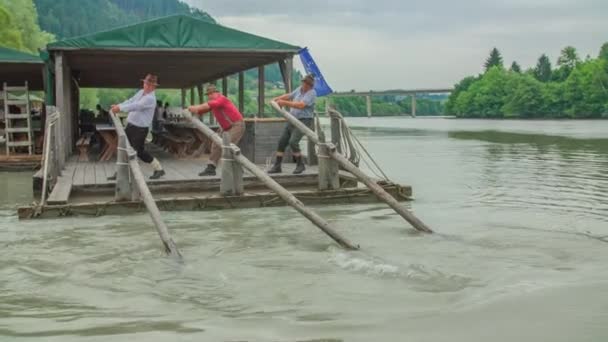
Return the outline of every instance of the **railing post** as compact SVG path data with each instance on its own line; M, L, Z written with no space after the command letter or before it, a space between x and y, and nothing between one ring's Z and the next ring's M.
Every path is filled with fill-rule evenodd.
M331 109L328 109L327 114L330 118L331 136L331 141L335 146L338 152L338 153L342 153L342 147L340 143L341 141L341 119L335 115L331 115Z
M312 166L314 165L318 165L319 164L319 160L317 155L315 145L316 147L315 142L314 142L307 138L307 154L308 164ZM313 123L312 131L316 131L315 125Z
M127 139L126 135L120 135L119 133L118 138L117 158L116 167L116 173L115 196L115 201L119 202L122 201L128 201L132 200L132 193L130 179L130 174L128 162L127 145Z
M222 159L221 174L220 193L224 196L237 196L242 194L244 190L243 181L243 171L241 165L237 163L234 159L233 151L231 147L230 138L230 133L224 132L222 136L223 143L222 150Z
M63 126L63 116L58 112L58 117L56 122L53 126L53 134L52 145L54 157L55 167L55 176L60 178L64 165L65 158L63 158L63 150L60 145L61 145L59 137Z
M318 169L318 184L319 190L336 190L340 188L339 170L338 163L330 157L332 151L335 152L336 147L331 143L322 143L318 145L319 149L318 160L319 164Z

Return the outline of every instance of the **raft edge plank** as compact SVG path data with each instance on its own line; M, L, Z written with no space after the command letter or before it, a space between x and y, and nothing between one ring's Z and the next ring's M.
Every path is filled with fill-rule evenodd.
M284 206L286 205L277 194L269 192L261 193L246 193L241 196L233 196L225 197L218 194L207 196L194 196L157 199L156 203L161 211L195 211L258 208ZM26 206L17 208L19 220L41 218L56 218L70 216L88 216L119 215L145 212L145 207L142 202L99 202L95 203L84 203L69 205L49 205L44 207L39 217L33 217L36 207ZM307 205L324 204L352 204L381 203L369 189L363 188L350 188L346 189L320 191L316 190L302 190L292 192L298 199ZM389 185L383 188L399 201L411 200L411 186Z

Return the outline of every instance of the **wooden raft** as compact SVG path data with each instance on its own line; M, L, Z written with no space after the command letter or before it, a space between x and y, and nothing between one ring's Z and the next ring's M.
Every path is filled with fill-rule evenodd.
M170 197L161 197L155 199L160 211L204 211L228 209L241 209L285 206L286 204L279 196L272 192L264 189L248 190L240 196L222 196L216 190L205 193ZM88 216L121 215L146 212L146 208L141 201L120 202L97 200L93 197L90 202L86 202L57 205L48 205L44 207L41 213L37 218L56 218L70 216ZM344 188L336 190L326 190L322 191L312 188L298 190L291 189L291 193L306 205L363 204L368 203L377 203L379 199L367 188ZM402 201L411 199L412 191L411 187L392 184L384 184L383 188L394 197ZM35 212L35 207L31 206L18 207L18 215L20 219L32 219Z

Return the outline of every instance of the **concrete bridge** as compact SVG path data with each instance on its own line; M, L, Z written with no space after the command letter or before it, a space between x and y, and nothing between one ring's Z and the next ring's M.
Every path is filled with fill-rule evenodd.
M377 91L373 90L365 91L335 92L330 95L330 97L340 97L365 96L367 104L367 112L368 118L372 116L371 96L402 95L411 96L412 105L411 103L412 112L410 116L415 117L416 115L416 94L448 94L452 92L454 88L422 88L420 89L414 89L404 90L400 89L390 90L383 90Z

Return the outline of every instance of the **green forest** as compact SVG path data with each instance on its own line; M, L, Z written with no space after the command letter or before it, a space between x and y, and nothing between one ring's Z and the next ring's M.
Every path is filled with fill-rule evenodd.
M600 48L596 59L588 55L583 61L574 47L568 46L562 49L554 67L546 54L540 56L535 66L524 71L516 61L507 69L504 65L500 51L494 47L484 65L485 72L477 76L468 76L457 84L446 105L445 113L459 117L481 118L608 118L608 42Z

